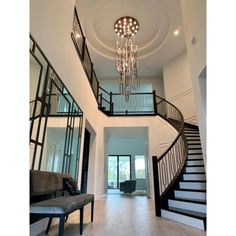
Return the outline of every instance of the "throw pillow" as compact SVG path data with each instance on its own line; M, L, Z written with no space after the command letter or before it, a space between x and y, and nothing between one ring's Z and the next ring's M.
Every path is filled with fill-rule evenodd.
M76 181L71 178L63 178L63 182L64 188L65 189L69 192L70 195L77 195L81 193L79 190L78 190Z

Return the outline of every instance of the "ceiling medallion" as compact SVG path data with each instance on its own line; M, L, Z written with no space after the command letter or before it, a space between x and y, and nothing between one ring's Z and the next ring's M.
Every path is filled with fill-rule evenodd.
M120 93L124 95L126 101L128 101L131 90L139 88L140 82L138 75L138 65L139 65L137 53L139 47L135 43L135 35L139 29L139 25L138 21L134 18L129 16L119 18L114 25L114 30L117 35L116 50L116 57L115 55L116 63L116 69L119 73L120 87Z

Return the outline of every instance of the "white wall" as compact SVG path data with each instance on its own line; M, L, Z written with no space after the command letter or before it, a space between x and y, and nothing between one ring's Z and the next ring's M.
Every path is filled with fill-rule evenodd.
M175 58L165 65L163 69L164 87L166 99L175 105L182 113L186 122L188 123L197 124L197 120L196 113L194 97L192 86L192 82L188 60L186 52L185 52Z
M204 160L206 160L206 124L205 103L206 103L205 99L204 94L201 94L200 82L201 78L200 77L206 66L206 0L199 0L201 1L193 0L180 0L182 14L185 34L186 43L187 47L187 53L188 59L190 66L190 71L191 75L196 106L197 116L200 132ZM195 43L192 43L191 39L193 36L195 39Z
M104 126L98 127L97 134L98 147L104 146L107 141L107 136L105 132L104 133L104 128L120 127L124 128L125 127L148 127L147 145L148 149L145 153L147 152L147 158L149 169L149 177L148 175L150 186L150 196L153 197L153 187L152 164L152 156L157 156L161 154L160 145L163 142L167 142L170 144L176 136L176 131L169 125L159 117L125 117L121 119L120 117L108 117L104 116ZM96 162L95 164L97 181L102 184L96 185L96 191L98 196L103 195L107 188L104 185L106 178L106 168L107 168L104 149L98 150Z

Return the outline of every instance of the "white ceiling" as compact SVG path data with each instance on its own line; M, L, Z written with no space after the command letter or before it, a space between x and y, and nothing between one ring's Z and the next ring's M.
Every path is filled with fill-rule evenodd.
M140 63L139 74L141 78L154 78L159 76L162 72L162 67L169 61L185 50L185 44L179 0L77 0L76 5L83 31L86 37L87 43L97 76L99 80L104 79L117 78L118 74L115 69L114 52L116 37L114 29L114 24L117 19L123 16L130 16L135 18L138 20L140 28L136 35L136 42L139 48L138 54L140 59ZM177 37L173 35L173 30L180 29L180 33Z

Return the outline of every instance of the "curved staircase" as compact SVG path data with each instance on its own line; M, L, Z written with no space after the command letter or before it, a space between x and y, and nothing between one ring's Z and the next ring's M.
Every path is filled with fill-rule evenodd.
M199 133L198 129L185 124L184 131L187 142L188 148L188 155L184 165L184 167L179 176L173 187L166 197L163 201L163 206L161 209L161 216L165 218L185 224L199 229L206 230L206 180L204 164L203 160Z

